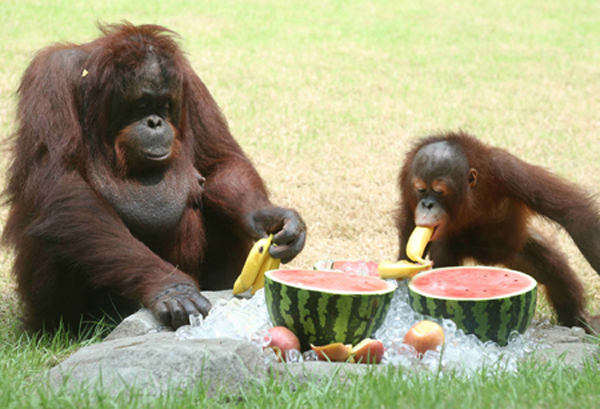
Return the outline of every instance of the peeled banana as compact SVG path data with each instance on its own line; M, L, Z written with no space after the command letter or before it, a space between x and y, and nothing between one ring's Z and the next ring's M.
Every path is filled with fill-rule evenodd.
M433 233L433 227L417 226L413 231L407 243L406 252L408 257L412 260L422 264L429 263L422 258L423 254L428 243Z
M418 273L431 268L433 263L427 261L423 264L413 263L406 260L401 260L397 262L385 261L378 264L378 273L382 279L402 279L411 278Z

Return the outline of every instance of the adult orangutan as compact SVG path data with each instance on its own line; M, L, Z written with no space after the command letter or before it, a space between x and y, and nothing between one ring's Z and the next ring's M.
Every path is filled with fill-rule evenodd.
M500 264L527 273L543 284L561 324L569 326L582 326L589 330L600 331L600 318L586 315L583 286L560 251L530 225L530 216L538 214L558 223L564 227L593 268L600 273L600 223L595 202L583 189L570 182L561 179L542 168L526 163L502 149L489 146L463 132L430 136L420 140L406 156L399 178L401 198L396 221L400 239L399 259L407 259L406 242L415 226L434 227L432 238L426 250L435 267L460 265L465 259L472 259L483 265Z
M207 314L212 306L199 290L231 288L254 240L274 233L271 255L287 263L304 248L306 226L296 211L272 205L263 181L232 135L215 101L178 46L174 32L160 26L123 24L102 27L103 36L86 44L55 44L39 52L27 69L18 90L17 127L13 141L14 158L9 171L6 193L10 209L2 240L15 250L14 273L25 308L24 322L29 330L55 329L61 322L74 329L82 320L102 314L129 314L141 306L149 307L164 324L176 328L187 323L190 313Z

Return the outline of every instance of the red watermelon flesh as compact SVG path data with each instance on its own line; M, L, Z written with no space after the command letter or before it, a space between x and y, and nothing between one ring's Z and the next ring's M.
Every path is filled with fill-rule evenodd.
M373 293L382 291L389 292L391 284L383 280L366 276L350 275L335 271L303 270L279 270L271 272L271 277L287 285L303 288L309 290L322 291L332 293Z
M499 268L493 268L469 267L465 266L459 269L435 269L419 274L412 279L411 285L424 294L437 297L464 299L487 299L505 296L531 287L535 282L527 275L517 272Z

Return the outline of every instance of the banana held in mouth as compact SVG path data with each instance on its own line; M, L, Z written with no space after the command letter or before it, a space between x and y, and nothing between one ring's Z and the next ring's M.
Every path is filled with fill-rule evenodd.
M433 227L417 226L413 231L407 243L406 251L407 255L410 259L419 263L424 264L429 263L422 258L426 247L433 233L434 229Z
M416 226L407 243L406 253L408 257L416 263L405 260L401 260L397 262L385 261L381 262L378 266L378 272L381 278L386 279L402 279L411 278L418 273L432 268L432 262L422 258L426 247L434 231L433 227Z

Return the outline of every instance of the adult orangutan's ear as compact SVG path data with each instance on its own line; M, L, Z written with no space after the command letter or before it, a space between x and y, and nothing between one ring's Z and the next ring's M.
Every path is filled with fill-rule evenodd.
M469 187L471 187L471 188L475 186L477 181L477 175L478 173L476 169L472 168L471 168L469 172L468 179Z

